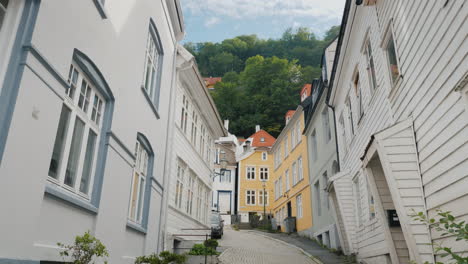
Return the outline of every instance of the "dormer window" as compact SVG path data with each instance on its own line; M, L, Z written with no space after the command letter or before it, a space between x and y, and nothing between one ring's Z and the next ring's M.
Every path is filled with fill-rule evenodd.
M265 138L263 137L261 137L260 140L260 142L265 142Z

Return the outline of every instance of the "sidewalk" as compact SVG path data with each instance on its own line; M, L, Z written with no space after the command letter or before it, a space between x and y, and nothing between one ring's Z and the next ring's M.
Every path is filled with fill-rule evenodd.
M291 234L281 233L271 233L255 230L249 232L254 232L262 235L288 243L300 248L306 252L313 256L319 260L324 264L339 264L346 263L345 258L332 253L327 249L323 248L318 244L310 239L306 238L300 236L295 233Z

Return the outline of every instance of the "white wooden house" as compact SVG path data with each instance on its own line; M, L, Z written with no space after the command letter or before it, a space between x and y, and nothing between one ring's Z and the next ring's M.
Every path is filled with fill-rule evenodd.
M437 209L450 212L461 221L467 219L468 179L468 138L467 85L468 57L467 24L468 6L464 0L444 1L395 1L384 0L380 1L347 1L345 8L332 75L329 102L335 109L341 173L330 179L329 186L346 253L356 253L358 258L368 263L397 263L447 261L438 256L429 243L442 243L459 253L468 252L466 242L456 242L454 237L449 236L443 237L423 223L413 220L410 216L415 212L422 212L434 218ZM398 217L400 225L394 223Z
M102 241L110 253L108 263L134 263L135 257L162 251L168 181L166 151L169 147L168 122L174 107L169 103L174 96L175 57L177 44L185 34L179 0L153 1L121 1L3 0L0 4L0 209L0 263L38 263L71 260L62 258L57 243L72 244L76 236L88 231Z

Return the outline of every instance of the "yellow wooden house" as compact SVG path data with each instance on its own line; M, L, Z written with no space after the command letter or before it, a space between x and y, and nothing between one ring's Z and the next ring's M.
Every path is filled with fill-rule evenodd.
M271 175L273 168L273 158L270 151L276 139L257 125L256 132L244 141L242 145L243 151L239 158L238 210L238 213L241 217L241 222L249 222L249 218L255 214L263 216L264 210L267 214L271 214L271 207L273 200L273 184L271 179Z
M309 182L309 176L307 144L307 137L302 134L304 126L304 113L301 105L294 111L288 111L285 117L286 125L277 139L270 152L274 158L271 180L274 190L271 209L273 211L276 224L275 228L285 231L302 233L307 235L309 230L312 226L312 213L311 194ZM291 230L286 230L286 219L289 217L295 217L295 227Z

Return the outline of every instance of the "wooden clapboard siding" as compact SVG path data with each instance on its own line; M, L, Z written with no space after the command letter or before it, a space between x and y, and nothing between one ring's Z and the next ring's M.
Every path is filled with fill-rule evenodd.
M337 217L339 217L339 225L341 233L343 236L343 248L347 250L350 253L356 252L355 248L353 245L354 241L355 225L355 216L353 200L353 196L351 179L347 176L344 176L333 181L334 188L336 194L334 202L337 205L336 208Z
M348 235L346 233L343 216L340 204L339 204L337 199L336 192L333 190L329 195L331 199L332 205L333 208L335 212L335 216L337 223L338 235L340 239L340 243L343 251L346 254L351 254L349 243Z

